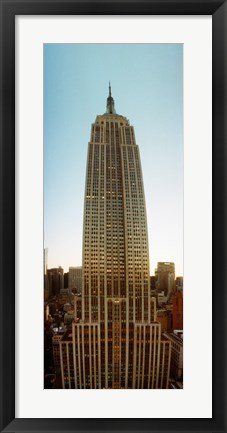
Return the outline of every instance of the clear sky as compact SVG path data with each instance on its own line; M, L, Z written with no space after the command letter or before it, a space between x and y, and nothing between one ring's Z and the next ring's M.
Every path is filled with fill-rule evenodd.
M153 275L158 261L175 261L177 275L183 275L183 44L44 44L44 246L48 248L48 268L62 266L67 273L69 266L80 266L82 262L82 244L83 210L87 149L90 138L91 125L97 115L105 112L108 93L108 85L110 80L117 113L127 117L135 130L136 141L139 145L144 183L148 222L150 263L150 274Z

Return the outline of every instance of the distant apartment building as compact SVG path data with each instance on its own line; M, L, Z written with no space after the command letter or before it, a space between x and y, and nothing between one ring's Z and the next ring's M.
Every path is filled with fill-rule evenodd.
M64 273L64 289L68 289L68 279L69 273L67 272L68 273Z
M155 291L156 287L156 277L154 276L150 276L150 289L151 291Z
M60 293L60 292L64 287L64 271L62 267L57 267L59 268L52 268L47 270L47 278L48 282L49 296L54 296Z
M179 329L183 329L183 293L182 291L178 291L173 295L172 300L173 305L172 312L172 324L173 330Z
M181 276L177 276L179 277L176 277L175 283L175 287L176 291L180 291L181 290L182 292L183 288L183 277Z
M69 290L74 292L77 294L81 294L82 288L82 267L69 267L68 280L68 286Z
M169 299L171 295L174 290L175 284L175 264L172 262L158 262L157 267L155 271L156 283L156 288L158 292L160 292L164 291L166 297Z
M161 310L157 310L157 321L160 322L162 330L162 332L168 332L172 330L172 316L171 311L164 309L159 309Z
M164 290L160 292L157 292L157 303L159 307L161 307L167 303L168 299L168 298L165 294Z

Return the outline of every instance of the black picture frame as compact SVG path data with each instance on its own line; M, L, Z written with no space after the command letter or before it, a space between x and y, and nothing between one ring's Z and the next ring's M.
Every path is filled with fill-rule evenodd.
M226 374L227 370L226 359L226 240L226 180L227 94L227 7L226 0L173 0L119 1L35 0L0 0L1 54L0 60L1 68L1 147L0 184L1 188L0 217L1 228L0 249L0 316L1 320L0 333L0 430L6 432L48 432L52 431L61 432L73 431L78 432L145 432L227 432L226 411ZM212 279L213 295L213 378L212 382L213 390L213 416L209 419L116 419L33 419L15 419L15 15L77 15L212 15L212 56L213 128L212 172L213 180L212 188L213 236L213 275Z

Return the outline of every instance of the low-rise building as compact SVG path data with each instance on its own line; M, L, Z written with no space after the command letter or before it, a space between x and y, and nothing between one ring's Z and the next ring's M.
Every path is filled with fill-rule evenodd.
M176 330L170 333L166 333L162 334L171 342L171 365L170 370L175 380L183 380L183 330Z
M157 302L158 306L161 306L166 304L167 302L167 296L166 296L164 291L157 293Z
M170 310L164 309L159 309L161 310L157 310L157 321L161 323L162 331L163 332L170 332L172 329L172 315Z
M173 312L172 310L173 320L173 330L182 329L183 329L183 292L181 291L177 291L172 298Z

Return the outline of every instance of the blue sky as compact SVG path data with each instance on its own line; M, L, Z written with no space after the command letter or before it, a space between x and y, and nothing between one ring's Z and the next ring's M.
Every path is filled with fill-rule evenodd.
M67 271L69 266L78 266L82 264L82 244L83 210L87 148L90 137L91 125L97 115L105 112L108 93L108 85L110 80L117 113L126 116L134 127L137 144L139 144L144 183L148 220L150 263L150 274L153 275L158 261L174 261L176 265L176 275L183 275L183 44L44 44L44 246L48 248L48 268L62 266Z

